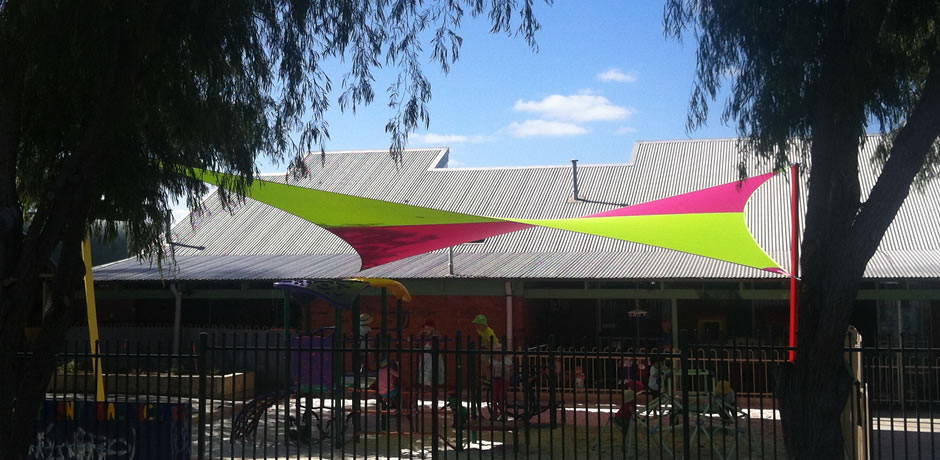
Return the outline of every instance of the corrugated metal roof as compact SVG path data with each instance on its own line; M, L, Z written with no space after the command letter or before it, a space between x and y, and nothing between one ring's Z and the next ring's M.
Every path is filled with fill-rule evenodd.
M499 217L544 218L576 217L680 194L736 180L739 156L736 139L641 142L636 144L629 164L579 165L579 201L572 201L571 165L497 168L447 168L448 149L407 150L397 167L385 151L353 151L328 153L321 169L319 153L309 156L310 176L293 183L324 190L460 212ZM201 251L177 247L178 279L215 280L278 279L300 277L340 277L358 274L359 260L350 246L332 234L300 218L249 199L229 211L223 209L216 193L206 198L206 213L175 225L174 241L207 247ZM541 278L634 279L657 278L771 278L777 275L718 261L617 240L544 228L534 228L486 239L483 244L467 244L455 247L457 276L491 278ZM921 191L912 192L867 269L866 276L881 278L939 278L940 270L940 182L934 181ZM789 185L785 174L772 179L753 196L747 207L747 221L758 243L784 267L789 261ZM448 276L446 249L367 270L360 274L401 278L436 278ZM130 259L96 268L96 279L113 281L160 279L157 269ZM866 142L861 152L860 182L870 189L878 169L869 161L876 142ZM268 180L285 181L285 176L268 176ZM751 167L753 175L765 170Z

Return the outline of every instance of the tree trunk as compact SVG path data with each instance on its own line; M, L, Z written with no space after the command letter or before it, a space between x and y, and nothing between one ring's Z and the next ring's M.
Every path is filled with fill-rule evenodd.
M84 237L95 200L95 168L106 146L101 140L106 136L90 132L87 141L73 158L66 160L46 198L38 204L24 236L22 224L2 237L17 240L17 256L11 264L8 257L1 261L5 287L0 294L0 451L8 458L26 458L28 447L35 436L33 422L44 398L46 385L55 366L55 354L59 352L71 319L68 311L73 303L71 299L84 272L80 252L80 244ZM25 327L30 314L36 314L41 287L40 274L49 267L51 254L60 243L62 250L51 280L52 304L42 306L41 329L31 347L23 341ZM104 133L105 118L96 123L101 127L96 133ZM28 360L18 356L18 352L32 352ZM15 173L10 177L4 172L3 182L15 180ZM13 196L14 205L19 206L18 197Z
M66 168L57 180L55 196L62 198L41 203L25 237L20 236L22 243L20 254L11 275L16 282L2 292L4 322L0 323L0 425L0 452L4 452L6 458L26 458L29 446L35 435L34 421L45 395L46 384L55 368L56 360L72 317L68 312L73 304L72 298L84 273L80 245L85 235L93 194L90 182L97 155L86 154L84 163L73 162L73 168ZM52 251L60 242L62 249L51 280L51 305L42 305L41 328L34 344L28 347L22 339L29 314L37 307L37 300L41 285L40 273L48 263ZM32 352L28 360L18 356L17 352Z
M19 384L13 408L13 412L21 422L13 424L10 428L10 449L6 452L17 452L25 459L30 445L35 439L35 426L31 423L22 423L23 419L35 420L35 415L45 399L46 383L50 380L57 366L56 354L60 352L65 333L72 324L71 310L77 306L72 298L81 281L84 270L80 252L81 233L73 231L71 240L64 244L59 263L55 272L51 296L53 301L46 311L41 329L29 360L24 362L17 377ZM29 418L25 414L33 414Z
M81 139L58 169L48 188L34 198L38 199L25 236L20 198L16 188L16 161L19 144L19 87L24 83L9 74L2 75L1 84L12 80L16 85L0 84L0 239L0 275L0 433L0 458L25 458L30 441L35 438L33 421L44 397L45 385L55 367L55 355L60 349L70 320L71 298L83 273L79 247L101 195L94 182L101 179L97 167L107 155L115 152L114 120L132 116L134 96L143 67L143 59L156 44L158 21L149 20L162 14L165 2L155 2L150 9L134 8L134 23L143 26L128 28L136 32L132 39L114 41L108 68L102 70L100 84L96 91L101 103L93 106L81 124L85 127ZM48 265L50 256L60 243L63 249L52 280L52 306L43 306L41 330L34 345L29 351L22 340L27 319L37 306L41 286L40 273ZM32 351L29 361L17 357L17 352Z
M793 365L786 365L780 374L781 381L778 388L782 426L785 436L785 444L789 458L796 459L842 459L844 450L844 440L841 430L840 419L851 388L851 379L842 362L829 363L818 360L802 360Z
M70 311L76 303L72 299L84 273L80 250L85 228L84 220L70 214L66 219L71 223L55 239L62 242L62 250L51 280L51 305L42 305L41 328L32 347L22 339L27 317L39 305L35 302L40 286L39 272L45 265L38 262L48 260L48 256L35 258L29 256L40 252L27 242L13 275L17 281L9 289L5 289L0 300L4 305L6 316L10 321L0 325L0 385L3 391L0 396L0 452L4 452L4 458L26 458L29 445L36 438L33 422L45 396L46 385L56 366L56 355L60 350L72 318ZM86 212L76 205L67 214ZM31 352L29 358L17 355L21 352ZM81 201L81 192L76 192L77 199Z
M16 269L23 250L23 213L16 189L16 170L19 139L19 101L18 94L20 87L16 75L12 72L0 78L0 452L14 452L11 443L11 427L18 422L12 415L14 396L17 387L15 367L15 354L22 342L23 327L14 327L15 310L21 306L17 293L24 283L17 276Z
M895 138L889 156L866 202L859 204L858 161L858 136L844 120L852 118L837 112L837 101L827 100L837 93L820 94L822 102L815 119L809 196L803 246L800 317L796 363L781 368L776 390L780 401L781 415L788 455L795 459L841 458L843 446L839 416L844 408L851 386L851 379L843 358L844 338L864 270L908 194L915 177L923 167L929 150L940 134L940 53L934 58L919 100Z
M795 363L786 363L780 371L776 392L780 402L781 419L789 459L842 459L844 443L841 429L840 418L851 389L851 377L843 360L842 341L849 321L831 318L832 315L847 316L856 290L844 289L840 296L845 300L836 303L826 288L816 288L811 285L801 290L801 323L828 324L823 328L818 328L815 335L799 333L798 352ZM825 323L824 317L830 317L831 322Z

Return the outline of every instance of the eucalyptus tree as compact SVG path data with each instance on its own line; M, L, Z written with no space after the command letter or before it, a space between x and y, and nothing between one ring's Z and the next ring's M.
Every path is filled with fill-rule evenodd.
M112 235L119 220L125 224L131 252L159 260L165 255L160 235L171 197L182 194L195 207L204 185L186 177L180 164L235 173L237 178L226 185L238 193L251 181L257 159L266 156L303 169L301 153L322 147L329 134L325 114L334 96L340 108L351 112L375 99L373 71L390 68L399 77L388 89L390 152L394 159L413 129L428 122L431 87L421 63L431 62L445 72L457 58L463 41L458 32L462 19L486 17L493 33L520 35L533 47L537 24L532 0L444 0L419 2L400 0L318 0L79 2L0 0L0 287L0 452L24 455L33 430L32 423L53 368L54 356L74 315L85 306L71 299L83 273L79 245L89 230ZM37 341L24 346L24 326L31 320L40 328ZM44 301L39 297L42 274L50 274ZM33 359L17 361L16 351L31 351ZM325 64L339 64L340 74L327 74ZM60 251L56 264L49 261L57 247Z
M803 238L798 349L796 361L782 369L777 386L786 445L791 458L840 458L843 447L839 418L849 394L850 378L842 357L843 340L865 268L916 181L934 178L940 170L937 144L940 127L940 3L933 0L790 1L714 0L668 0L665 13L666 33L678 38L691 33L697 41L697 70L690 103L688 127L693 130L705 121L723 83L731 86L721 117L725 121L735 123L743 140L742 155L758 155L779 167L793 161L802 161L809 176L808 200ZM879 178L866 197L859 182L859 147L869 129L882 132L877 158L860 160L881 162Z

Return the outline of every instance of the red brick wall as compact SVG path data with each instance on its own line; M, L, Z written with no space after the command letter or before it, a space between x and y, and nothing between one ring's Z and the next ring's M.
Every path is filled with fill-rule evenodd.
M458 330L463 332L464 336L476 341L479 337L472 323L473 318L480 313L486 315L489 324L500 337L506 335L506 319L505 296L414 296L411 302L402 304L403 311L410 316L407 327L402 330L405 337L419 334L427 318L433 319L441 336L453 340ZM514 331L519 345L524 345L526 336L527 310L524 298L513 297L513 317ZM310 320L312 329L335 324L333 309L324 301L318 301L313 304ZM374 334L381 329L381 296L362 297L360 308L361 312L370 314L375 319L371 326ZM410 389L416 377L419 354L405 355L401 364L401 384L403 388ZM455 362L451 356L445 359L447 386L452 389L455 385ZM397 300L390 296L388 303L388 327L393 333L396 329L395 316ZM350 312L344 312L344 335L348 336L352 330ZM351 364L347 357L346 366L347 373L351 371ZM452 341L448 347L453 347Z
M475 339L477 335L471 321L476 315L483 314L487 317L490 327L501 337L508 334L506 327L506 319L505 296L415 296L411 302L402 303L402 309L408 317L403 332L404 336L417 335L427 319L433 319L439 332L443 337L454 338L458 330ZM330 326L334 324L334 310L324 301L314 302L310 316L311 328ZM527 311L524 298L513 297L513 312L514 336L521 340L526 337ZM377 296L362 297L360 308L361 312L370 314L375 320L371 325L374 332L381 329L381 298ZM391 332L396 330L395 316L397 300L390 296L388 302L388 327ZM350 313L344 313L344 334L351 334Z

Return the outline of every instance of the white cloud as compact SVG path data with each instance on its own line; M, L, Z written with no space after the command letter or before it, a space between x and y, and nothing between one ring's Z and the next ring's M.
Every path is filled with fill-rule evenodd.
M184 217L186 217L190 212L189 208L186 206L185 202L181 204L177 202L178 203L171 207L171 210L173 218L173 223L176 224L182 222Z
M489 142L495 139L491 136L482 136L478 135L470 136L464 135L428 133L426 134L413 134L411 138L418 143L428 145L432 144L437 145L442 145L466 143L478 143Z
M585 134L590 130L576 124L563 122L540 120L527 120L521 123L514 122L509 125L507 129L512 136L519 137L548 136L567 136Z
M545 117L554 119L581 122L605 120L615 120L628 118L632 113L630 109L612 104L607 98L584 92L573 95L551 95L540 101L531 101L517 100L514 107L516 111L521 111L537 113Z
M170 207L173 217L173 225L183 222L188 222L187 218L190 213L185 197L177 195L172 198L172 206ZM217 187L212 185L207 185L207 193L200 198L200 200L204 200L208 196L215 191Z
M468 136L462 135L444 135L432 133L428 133L426 134L416 134L412 135L412 138L419 143L424 144L442 144L465 143L468 141Z
M448 166L451 167L459 167L464 166L467 164L466 163L457 159L451 158L448 161Z
M637 132L637 129L633 127L626 126L622 127L621 127L616 130L616 134L624 134L633 133Z
M632 73L624 73L618 69L614 68L611 68L598 74L597 77L600 81L608 82L633 83L637 81L636 75Z

